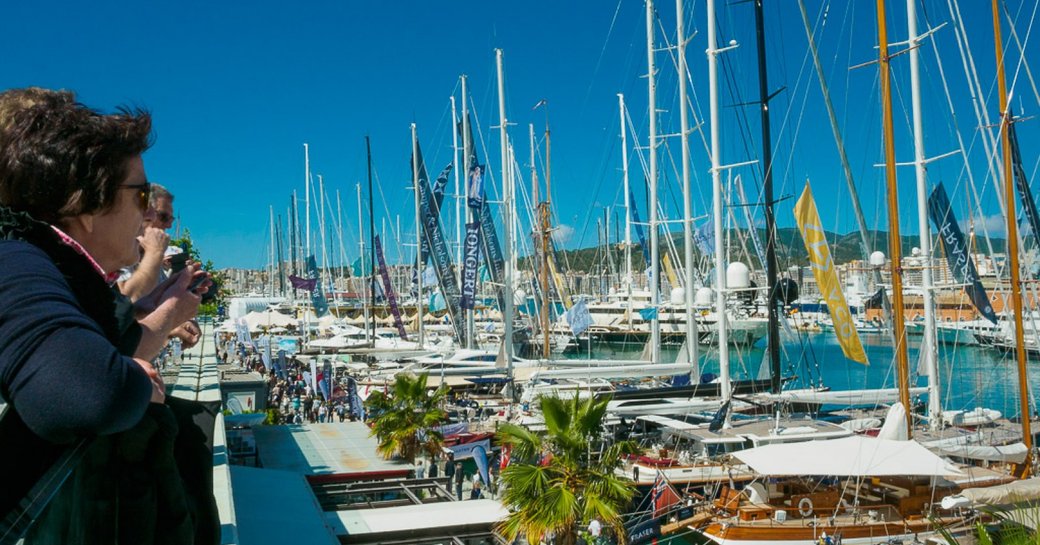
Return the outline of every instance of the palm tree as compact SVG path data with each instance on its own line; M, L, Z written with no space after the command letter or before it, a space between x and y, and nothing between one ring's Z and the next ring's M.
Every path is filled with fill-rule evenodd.
M424 452L432 456L439 452L444 439L437 427L448 420L446 411L441 408L447 389L443 386L432 392L427 389L428 374L414 375L401 373L396 376L391 392L375 392L364 402L372 417L370 421L372 429L371 435L378 438L377 452L387 459L397 456L414 463L417 456Z
M500 443L511 446L510 463L502 472L505 489L502 500L511 513L499 525L498 529L510 542L522 534L529 543L538 543L548 534L553 534L558 544L569 545L576 543L579 531L596 518L605 526L612 528L622 544L626 537L621 516L636 491L633 483L615 475L614 470L621 465L624 455L636 452L636 445L630 441L611 442L600 435L609 399L590 399L580 400L576 394L572 401L548 396L539 399L547 430L542 436L516 425L506 424L500 426L498 436Z

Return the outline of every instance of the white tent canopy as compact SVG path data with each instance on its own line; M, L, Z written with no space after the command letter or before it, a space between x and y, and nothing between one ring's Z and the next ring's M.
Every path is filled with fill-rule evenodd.
M242 318L246 323L248 328L252 333L262 328L287 327L296 325L296 320L290 317L273 310L251 312Z
M736 452L733 455L758 473L770 476L808 475L819 476L940 476L961 474L956 469L915 441L897 441L858 436L851 436L846 438L783 444L774 444Z

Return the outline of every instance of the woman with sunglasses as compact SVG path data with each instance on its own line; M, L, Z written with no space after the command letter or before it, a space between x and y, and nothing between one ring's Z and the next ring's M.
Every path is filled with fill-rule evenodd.
M194 532L184 496L134 497L132 490L155 490L123 482L138 472L148 479L157 475L146 462L172 459L171 437L177 434L175 419L164 404L164 384L148 362L171 329L195 316L201 297L189 288L194 270L173 278L153 294L140 321L111 286L120 269L139 260L138 239L151 192L141 156L150 146L151 120L148 112L125 110L106 116L77 103L70 92L31 88L0 93L0 396L9 406L0 419L0 542L26 530L23 521L49 515L42 507L56 490L40 491L40 483L59 482L69 475L64 467L79 468L71 483L93 482L104 497L74 497L62 523L46 525L52 533L58 527L66 535L38 537L38 542L153 543L161 530L167 543L191 542ZM162 513L158 521L140 524L134 506ZM30 528L26 543L34 542Z

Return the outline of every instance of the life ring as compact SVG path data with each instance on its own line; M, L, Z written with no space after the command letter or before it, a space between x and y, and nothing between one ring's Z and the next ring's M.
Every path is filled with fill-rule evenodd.
M803 517L808 517L812 515L814 511L814 506L812 501L808 498L802 498L798 503L798 513Z

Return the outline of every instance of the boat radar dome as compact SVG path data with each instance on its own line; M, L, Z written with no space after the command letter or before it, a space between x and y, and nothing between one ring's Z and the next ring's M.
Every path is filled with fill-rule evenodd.
M680 305L684 303L685 299L685 289L682 287L676 287L671 289L670 296L670 300L671 304L676 305Z
M701 307L712 306L714 298L713 290L708 287L700 287L695 294L695 305Z
M750 287L750 272L748 266L740 262L732 262L727 266L726 275L727 288L732 289L743 289Z
M522 289L518 289L514 291L514 305L520 306L525 304L527 299L527 293Z
M885 266L886 262L886 258L884 253L880 251L874 251L870 256L870 265L877 267Z

